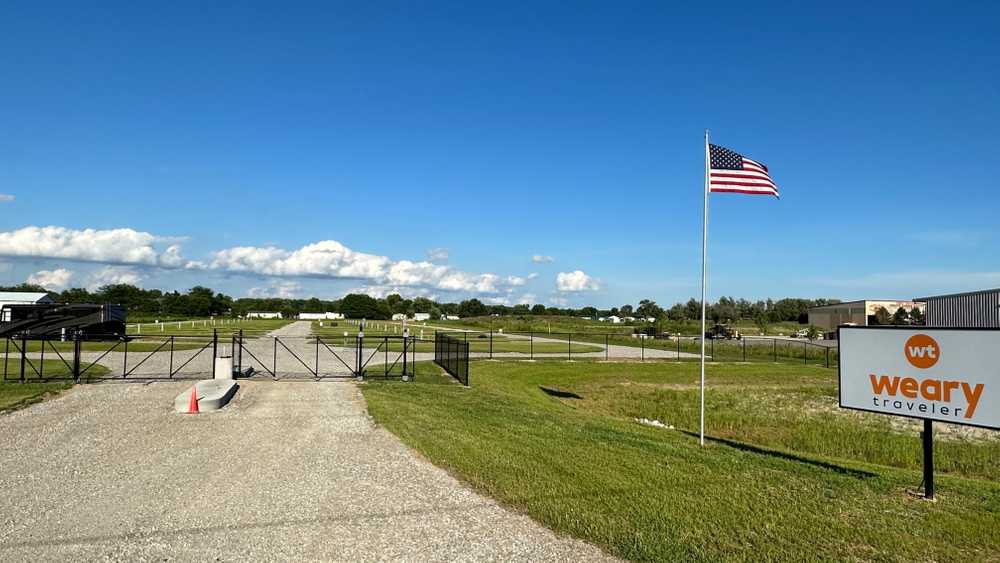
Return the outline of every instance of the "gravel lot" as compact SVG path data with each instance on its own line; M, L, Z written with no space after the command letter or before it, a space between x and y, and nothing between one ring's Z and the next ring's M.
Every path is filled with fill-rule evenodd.
M188 386L182 382L108 383L80 386L56 399L0 417L0 561L57 560L400 560L423 561L488 560L601 560L609 557L590 545L557 536L526 517L514 513L467 489L444 472L418 457L387 432L372 425L356 385L348 382L242 381L235 401L222 411L195 416L172 413L172 398Z

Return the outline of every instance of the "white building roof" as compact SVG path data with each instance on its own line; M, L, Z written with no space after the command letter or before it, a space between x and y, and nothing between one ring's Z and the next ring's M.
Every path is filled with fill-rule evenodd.
M35 292L0 292L0 302L9 303L30 303L49 302L53 301L49 297L47 293Z

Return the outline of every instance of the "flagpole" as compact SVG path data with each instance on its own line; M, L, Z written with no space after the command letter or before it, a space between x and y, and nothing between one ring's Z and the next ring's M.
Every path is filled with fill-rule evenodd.
M704 447L705 419L705 351L706 329L706 297L707 275L707 250L708 216L709 208L708 203L710 167L709 132L706 128L705 133L705 165L703 221L702 281L701 296L701 342L700 365L700 423L699 444Z

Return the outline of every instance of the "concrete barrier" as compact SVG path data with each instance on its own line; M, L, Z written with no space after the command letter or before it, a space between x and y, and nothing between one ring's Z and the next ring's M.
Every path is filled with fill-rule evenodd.
M234 380L230 379L201 380L194 385L198 399L199 412L208 412L218 410L225 406L236 393L238 386ZM175 398L174 407L176 412L187 413L192 389L188 388Z

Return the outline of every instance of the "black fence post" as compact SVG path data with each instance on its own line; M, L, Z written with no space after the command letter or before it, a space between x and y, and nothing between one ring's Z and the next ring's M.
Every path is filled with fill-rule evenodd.
M20 374L20 382L25 384L25 373L26 351L26 337L22 335L21 344Z
M828 346L825 348L826 358L826 367L829 368L830 366L830 349Z
M40 361L39 365L38 374L39 380L44 379L44 365L45 345L46 341L44 337L39 340L41 349Z
M174 342L175 338L172 334L170 337L169 364L168 373L168 378L172 378L173 374L173 364L174 346Z
M776 346L777 339L772 338L773 352L773 360L776 364L777 360L777 344Z
M273 348L272 371L272 379L275 380L277 379L277 352L278 338L279 337L275 336L273 342Z
M123 370L122 375L123 379L127 377L127 370L128 350L128 346L129 340L127 337L123 337L124 342L123 359Z
M213 328L213 358L212 362L213 378L214 376L214 364L215 360L218 356L218 336L217 329Z
M8 377L9 350L10 338L9 336L5 338L5 353L4 358L3 377L3 381L6 382Z
M681 357L681 336L678 332L678 335L676 336L677 346L677 354L676 358L679 362L680 361Z
M80 377L80 367L81 345L78 331L73 335L74 341L73 373L74 381L79 383Z
M713 362L716 361L715 354L715 338L711 338L711 349L710 353Z
M641 357L641 361L645 362L644 361L644 347L645 335L640 335L640 339Z
M237 336L239 345L238 352L238 365L237 370L239 374L243 375L242 364L243 340L243 329L240 329Z

